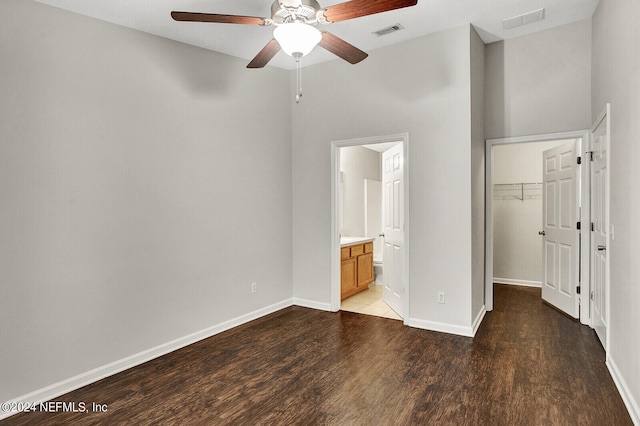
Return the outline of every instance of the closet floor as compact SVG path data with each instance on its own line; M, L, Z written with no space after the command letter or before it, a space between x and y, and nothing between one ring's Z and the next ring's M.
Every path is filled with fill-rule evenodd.
M368 289L346 299L341 302L341 310L351 312L364 314L393 319L402 320L402 318L382 300L382 285L371 284Z

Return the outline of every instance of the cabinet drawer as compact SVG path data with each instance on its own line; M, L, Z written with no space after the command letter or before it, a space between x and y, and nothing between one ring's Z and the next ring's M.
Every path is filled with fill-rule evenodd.
M351 252L350 247L342 247L341 250L341 259L345 259L351 257Z
M360 255L364 253L364 244L361 244L357 245L351 246L351 255L352 257Z
M372 253L373 251L373 242L369 242L364 244L364 253Z

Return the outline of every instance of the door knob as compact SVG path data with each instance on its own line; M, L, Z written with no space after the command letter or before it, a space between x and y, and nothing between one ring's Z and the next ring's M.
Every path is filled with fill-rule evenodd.
M382 234L379 234L379 236L384 238L385 234L384 233L380 233Z
M598 245L597 248L598 251L604 251L606 250L606 246L602 245Z
M546 235L546 234L544 230L543 231L539 231L538 234L542 236Z

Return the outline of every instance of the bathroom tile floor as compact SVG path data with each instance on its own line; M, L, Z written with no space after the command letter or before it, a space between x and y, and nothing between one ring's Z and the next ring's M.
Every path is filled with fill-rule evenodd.
M358 313L394 319L399 320L403 319L382 300L382 285L371 284L368 289L346 299L341 302L341 310Z

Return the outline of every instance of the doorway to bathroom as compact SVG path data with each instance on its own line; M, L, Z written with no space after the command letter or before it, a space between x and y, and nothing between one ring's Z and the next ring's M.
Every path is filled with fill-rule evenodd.
M403 134L387 137L367 138L332 142L332 310L342 310L402 320L407 317L408 299L406 221L408 194L406 159L407 147L407 136Z

